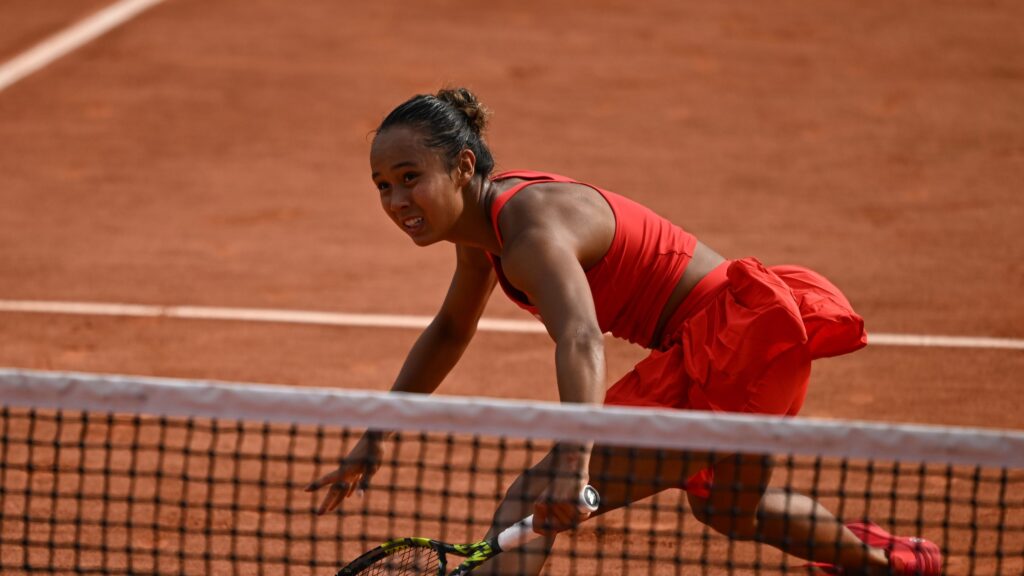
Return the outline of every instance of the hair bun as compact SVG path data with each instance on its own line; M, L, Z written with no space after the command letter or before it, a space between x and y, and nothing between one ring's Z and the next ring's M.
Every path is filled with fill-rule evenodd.
M470 128L478 135L482 135L485 129L491 113L489 109L482 105L474 94L466 88L459 87L457 88L446 88L438 91L436 98L452 106L466 117Z

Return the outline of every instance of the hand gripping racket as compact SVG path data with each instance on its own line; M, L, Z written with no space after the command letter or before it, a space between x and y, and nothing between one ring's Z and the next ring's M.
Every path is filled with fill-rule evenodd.
M474 543L454 545L426 538L409 537L390 540L363 554L338 572L335 576L459 576L467 574L483 563L504 551L516 548L540 536L533 531L533 516L531 515L501 532L495 538ZM598 509L600 498L596 489L587 485L579 496L580 511L593 512ZM465 558L452 572L446 572L450 555Z

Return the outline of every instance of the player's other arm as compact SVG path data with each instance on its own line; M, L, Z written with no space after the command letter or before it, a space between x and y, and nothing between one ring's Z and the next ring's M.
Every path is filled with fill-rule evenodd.
M482 250L457 245L457 265L446 298L433 320L420 336L410 351L393 386L392 391L420 393L431 393L436 390L447 375L457 363L475 334L479 320L496 283L496 277L491 264Z
M404 392L431 393L436 389L457 362L475 333L477 324L496 282L492 267L482 251L459 247L457 251L457 266L447 295L438 313L413 346L391 390ZM382 441L386 433L369 429L360 439L335 470L310 483L305 489L311 492L330 486L318 509L318 515L333 511L349 496L359 489L367 487L383 460Z

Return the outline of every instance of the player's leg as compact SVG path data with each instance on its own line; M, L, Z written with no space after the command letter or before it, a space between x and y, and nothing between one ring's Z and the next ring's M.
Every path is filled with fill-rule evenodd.
M772 473L772 465L769 457L754 455L731 455L717 462L714 467L714 479L708 488L707 498L703 498L695 491L688 492L688 499L695 516L713 529L735 540L754 540L768 544L794 555L811 561L843 566L849 574L888 574L889 568L887 557L881 549L868 547L826 509L810 497L768 486Z
M695 516L718 532L739 540L757 540L807 560L841 565L859 573L871 573L869 567L877 567L885 574L889 564L882 549L869 548L826 509L807 496L769 487L773 466L771 457L763 455L731 455L718 460L713 467L713 479L708 485L689 490L688 495ZM758 375L748 382L725 379L709 381L706 389L723 405L733 402L737 411L786 415L795 415L801 408L810 376L810 359L806 349L798 345L779 355L759 371Z
M601 505L595 516L637 501L669 488L682 488L685 479L711 463L709 456L662 450L630 449L597 445L592 451L589 483L596 488L601 496ZM506 527L533 513L533 504L551 480L554 470L555 454L550 453L536 465L516 479L508 490L495 515L491 530L486 537L492 537ZM508 551L482 566L473 573L523 575L538 574L546 561L553 539L540 539L515 550Z
M491 527L485 538L492 538L509 526L533 513L533 504L548 485L555 470L554 463L556 456L553 451L535 465L517 478L508 489L493 518ZM514 550L507 551L476 569L473 574L490 575L524 575L539 574L548 556L553 539L543 538L528 543Z

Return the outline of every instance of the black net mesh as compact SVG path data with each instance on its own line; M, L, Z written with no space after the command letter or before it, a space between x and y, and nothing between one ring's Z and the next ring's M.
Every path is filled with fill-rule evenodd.
M363 434L363 428L260 422L202 417L175 417L41 408L3 407L0 414L0 574L233 574L330 575L369 549L396 537L421 536L453 543L477 542L490 531L497 506L508 496L519 510L532 511L533 498L555 473L541 466L525 476L556 444L508 435L397 431L384 442L383 461L367 492L348 499L338 512L318 516L315 511L323 494L303 490L310 481L331 470ZM546 574L806 574L807 552L837 546L811 512L800 508L807 495L844 522L870 521L891 534L928 539L942 552L945 574L1024 574L1024 472L1015 468L803 454L798 445L789 453L741 456L597 444L589 482L600 489L605 503L613 509L556 538L544 568ZM713 498L693 497L682 489L691 473L709 464L771 470L758 482L724 485L716 474ZM787 514L745 515L742 500L763 493ZM782 541L770 546L749 533L751 522L780 530ZM799 555L780 552L779 545Z

